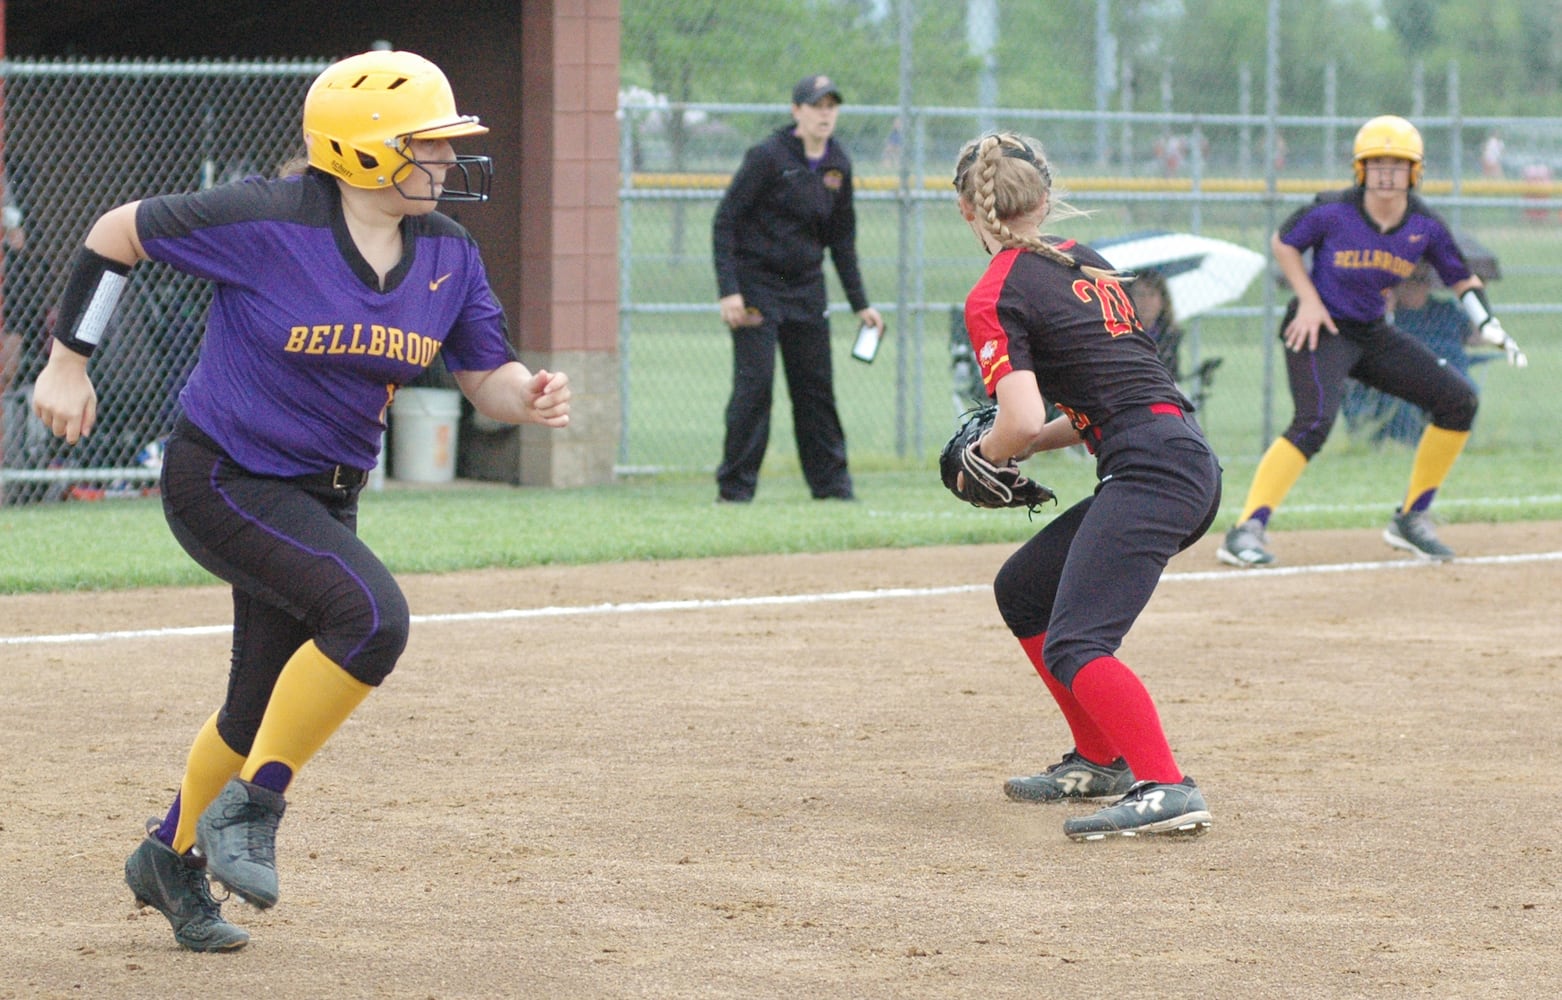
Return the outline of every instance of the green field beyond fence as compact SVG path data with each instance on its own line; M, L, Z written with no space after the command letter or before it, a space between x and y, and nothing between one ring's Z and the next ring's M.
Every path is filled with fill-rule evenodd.
M621 325L628 362L628 414L622 463L626 468L693 471L713 468L721 452L722 412L730 386L731 337L718 320L708 238L714 201L633 202L630 300ZM872 366L849 359L855 324L827 265L832 293L837 395L854 468L885 468L919 464L935 451L954 426L953 380L950 361L950 308L958 308L987 261L949 200L925 209L919 291L906 315L897 312L897 204L859 196L859 252L869 293L888 320L892 333ZM1562 226L1527 220L1517 208L1463 211L1464 223L1499 257L1504 276L1490 288L1495 309L1529 355L1530 367L1516 371L1497 359L1474 368L1482 400L1471 453L1511 450L1544 465L1560 449L1551 431L1562 419L1562 340L1555 331L1562 312ZM1265 277L1259 276L1241 301L1189 324L1183 367L1189 370L1198 357L1221 357L1201 420L1220 454L1228 460L1256 457L1264 447L1266 375L1271 399L1268 427L1276 434L1290 414L1275 335L1276 319L1264 316ZM1109 204L1089 215L1050 228L1087 243L1136 231L1180 228L1185 207ZM1263 252L1268 244L1263 215L1230 209L1206 212L1201 232ZM777 471L796 465L784 380L778 373L770 462ZM1329 448L1369 447L1351 440L1341 420ZM1287 292L1277 288L1273 308L1283 308ZM1077 206L1093 209L1087 196Z

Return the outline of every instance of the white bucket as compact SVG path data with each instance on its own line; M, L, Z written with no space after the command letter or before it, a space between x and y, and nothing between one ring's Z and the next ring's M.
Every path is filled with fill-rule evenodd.
M380 439L376 465L370 472L365 489L372 491L380 491L384 489L387 466L386 443L386 435L383 431Z
M391 410L393 437L392 471L396 479L413 482L448 482L454 479L461 393L456 389L401 388L396 392Z

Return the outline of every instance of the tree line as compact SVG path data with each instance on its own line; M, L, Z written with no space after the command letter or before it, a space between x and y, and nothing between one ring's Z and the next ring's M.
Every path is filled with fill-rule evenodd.
M622 80L678 102L784 102L794 79L805 73L830 72L855 104L899 103L902 4L909 5L913 102L925 106L973 106L984 82L998 107L1094 108L1099 78L1111 89L1111 107L1120 107L1124 68L1133 76L1138 110L1162 110L1161 80L1172 81L1171 110L1217 114L1241 111L1243 65L1261 95L1267 64L1268 4L1257 0L1104 0L1109 38L1097 37L1101 0L661 0L623 0ZM1555 116L1562 73L1562 5L1553 0L1280 0L1278 77L1281 114L1319 114L1331 85L1340 114L1356 116L1410 112L1419 75L1429 114L1446 112L1448 66L1458 63L1460 112L1467 116ZM997 20L987 31L970 32L971 16ZM970 38L993 38L990 51L973 52Z

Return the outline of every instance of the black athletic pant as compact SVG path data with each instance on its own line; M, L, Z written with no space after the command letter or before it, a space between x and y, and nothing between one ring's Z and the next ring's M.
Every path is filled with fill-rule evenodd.
M258 476L241 468L186 418L180 420L166 447L161 487L165 516L177 540L200 565L232 586L234 609L233 647L228 691L217 726L225 742L238 753L248 753L281 668L299 647L312 638L322 652L362 683L377 685L390 673L406 644L411 620L405 598L389 571L355 534L358 489L333 489L330 474L288 479Z
M1016 638L1023 639L1046 633L1044 657L1048 670L1067 688L1085 665L1100 657L1115 655L1128 631L1148 603L1170 558L1203 537L1217 514L1221 493L1221 470L1209 446L1190 416L1157 416L1113 435L1109 422L1097 453L1099 483L1095 492L1055 518L1008 559L995 578L994 589L1000 613Z
M727 500L752 500L769 441L776 354L779 347L791 402L794 431L801 468L814 498L849 497L852 493L844 434L834 399L832 357L822 272L817 281L793 288L745 277L743 288L746 305L760 311L762 324L733 330L733 391L726 409L726 431L723 458L716 475L720 495Z
M1346 389L1346 376L1425 410L1435 427L1458 432L1471 430L1478 405L1478 394L1470 381L1418 339L1383 321L1363 325L1337 320L1338 335L1321 329L1315 351L1285 351L1288 381L1295 408L1293 419L1282 435L1310 460L1323 446L1340 411ZM1280 335L1296 313L1297 306L1294 299L1281 322Z

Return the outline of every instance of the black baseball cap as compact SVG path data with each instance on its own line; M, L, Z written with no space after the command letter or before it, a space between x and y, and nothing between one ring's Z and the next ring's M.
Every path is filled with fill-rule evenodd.
M800 80L794 87L791 102L795 105L812 105L828 95L833 95L839 103L844 101L843 97L831 78L825 75L811 75Z

